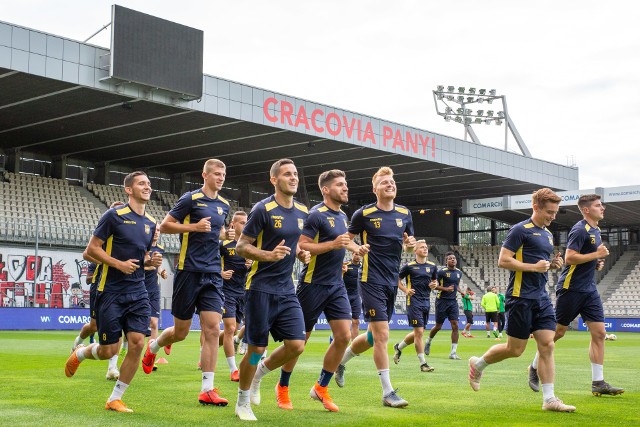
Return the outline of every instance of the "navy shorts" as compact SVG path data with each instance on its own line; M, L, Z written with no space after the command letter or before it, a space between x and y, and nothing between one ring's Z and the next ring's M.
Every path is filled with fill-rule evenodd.
M407 305L407 316L410 326L414 328L424 328L428 323L428 318L430 309L429 305L424 306L418 305Z
M267 347L270 332L275 341L290 340L306 340L303 314L297 296L293 293L285 295L270 294L265 292L249 289L245 295L245 337L248 344L259 347Z
M435 306L436 316L435 323L442 325L447 318L450 321L458 321L459 317L459 308L457 300L453 299L436 299Z
M222 278L220 273L209 273L178 270L175 275L174 282L172 304L172 308L171 312L173 316L181 320L191 320L193 316L194 312L199 313L205 311L219 312L222 315L224 303L224 295L222 289Z
M97 315L96 309L96 305L97 290L98 284L93 282L90 286L90 296L89 300L90 312L90 316L92 319L96 319Z
M466 322L472 324L473 326L473 314L472 310L464 310L464 313L466 318Z
M527 299L515 297L507 297L505 306L506 310L506 325L505 329L508 335L520 339L528 339L531 333L538 330L550 330L555 331L556 327L556 320L554 310L549 297L546 295L537 299Z
M361 295L365 321L369 322L374 321L383 321L387 322L391 320L394 309L396 295L398 287L396 286L379 285L365 282L361 282Z
M347 293L349 301L351 308L351 318L354 319L359 320L362 313L362 300L359 293L358 289L351 290L347 289Z
M117 343L120 339L123 333L134 332L140 333L148 336L150 319L149 314L149 301L146 289L144 289L143 283L140 291L129 293L112 293L98 292L96 298L96 309L97 315L96 319L98 327L99 341L100 345L105 345Z
M238 324L242 322L244 318L244 314L245 298L244 294L239 296L233 295L235 294L225 293L224 306L222 318L235 318Z
M555 311L557 323L564 326L568 326L578 315L581 315L584 321L595 322L604 322L604 314L603 305L600 296L597 291L587 292L578 292L565 289L560 289L557 293L556 307Z
M499 318L498 317L498 312L486 312L485 315L485 322L487 323L494 322L498 322Z
M147 291L149 299L150 313L150 317L160 318L160 309L161 291L159 286L154 286L152 289L147 288Z
M321 313L324 312L327 322L334 320L351 320L352 316L350 302L345 288L343 284L325 286L301 282L298 286L296 292L304 317L305 328L306 332L311 332L317 321Z

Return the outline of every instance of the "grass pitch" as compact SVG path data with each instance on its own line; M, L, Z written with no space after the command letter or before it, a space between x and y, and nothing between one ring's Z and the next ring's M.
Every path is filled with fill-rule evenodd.
M291 378L291 396L295 410L283 411L277 408L273 391L279 372L270 373L262 382L262 404L253 409L261 425L286 426L290 425L401 426L427 425L470 426L520 425L605 426L640 425L640 364L637 356L640 349L640 334L619 333L617 342L606 342L605 379L613 385L624 387L627 391L621 396L592 397L590 390L591 374L588 356L589 334L584 332L570 332L556 345L556 394L567 403L577 407L577 413L549 413L541 410L542 393L534 393L527 387L527 368L535 351L533 339L522 358L508 360L486 369L480 392L472 392L467 380L468 358L473 355L479 356L496 341L484 337L484 332L476 331L476 339L460 339L458 353L463 360L448 360L450 341L448 331L441 331L434 340L428 362L436 371L422 374L413 346L404 349L400 365L393 365L391 346L406 334L402 331L392 331L389 347L392 383L410 403L406 409L383 408L381 404L381 390L370 352L354 359L347 366L345 388L338 388L332 380L330 391L341 412L329 414L319 402L309 399L308 392L320 372L323 355L328 345L328 332L318 330L312 336ZM121 414L102 409L115 383L105 380L107 361L84 361L73 379L64 376L64 364L75 336L75 332L1 332L0 336L0 425L22 426L63 425L112 425L116 424L157 426L196 425L238 425L233 409L237 398L237 384L230 382L227 365L221 349L214 383L231 403L226 408L201 406L196 399L200 388L200 373L197 369L199 333L192 333L185 342L175 345L168 363L148 376L139 370L123 399L135 413Z

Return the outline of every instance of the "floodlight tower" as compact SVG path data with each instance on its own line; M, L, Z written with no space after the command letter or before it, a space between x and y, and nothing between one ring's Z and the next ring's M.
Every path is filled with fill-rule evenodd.
M447 121L454 121L464 125L465 131L465 141L470 136L473 142L480 144L479 139L471 126L473 124L492 124L501 125L506 121L505 132L505 152L507 149L508 133L511 132L523 155L527 157L533 157L521 137L509 115L505 95L497 95L495 88L491 90L461 87L449 86L438 85L436 90L432 90L437 114L441 116ZM475 111L466 107L470 104L481 104L485 102L490 105L496 100L502 103L502 111L487 110L479 109Z

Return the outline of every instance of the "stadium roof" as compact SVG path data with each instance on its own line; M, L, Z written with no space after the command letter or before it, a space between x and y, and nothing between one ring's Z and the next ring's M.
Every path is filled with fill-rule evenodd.
M544 186L558 190L578 188L578 169L497 149L211 76L203 75L203 97L189 102L172 93L108 79L109 50L10 24L0 22L0 149L42 153L53 158L81 159L98 164L103 162L133 169L159 170L171 174L197 174L206 158L221 158L227 165L228 181L236 185L264 184L271 164L279 158L292 157L303 174L307 192L317 193L316 177L324 170L338 168L347 171L351 199L366 202L373 200L370 179L377 168L384 165L393 167L399 190L398 202L414 208L459 208L464 199L498 197L507 194L525 194Z

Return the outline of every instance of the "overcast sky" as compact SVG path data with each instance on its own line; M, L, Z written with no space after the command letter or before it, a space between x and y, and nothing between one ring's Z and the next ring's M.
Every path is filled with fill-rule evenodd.
M564 165L575 164L580 168L580 189L639 184L640 88L640 1L466 1L341 0L131 1L121 0L117 4L205 31L204 73L459 138L465 136L462 125L446 122L436 114L431 91L439 84L492 89L507 96L510 116L534 157ZM115 0L67 1L23 0L2 3L0 20L82 41L110 21L110 6ZM482 125L475 130L483 144L504 148L504 127ZM110 47L108 29L89 41L99 46ZM518 151L515 141L510 137L509 150Z

